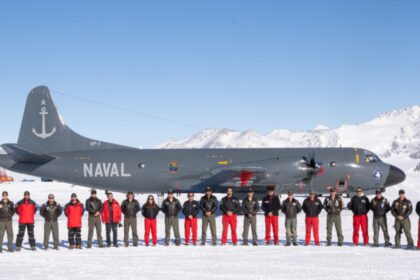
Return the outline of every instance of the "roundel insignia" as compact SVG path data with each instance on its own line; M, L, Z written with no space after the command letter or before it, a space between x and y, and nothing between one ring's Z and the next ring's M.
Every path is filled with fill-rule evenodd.
M179 170L179 163L177 162L170 162L169 165L169 170L171 174L174 174L178 172Z
M378 180L382 178L382 172L379 170L375 170L373 174L374 178Z

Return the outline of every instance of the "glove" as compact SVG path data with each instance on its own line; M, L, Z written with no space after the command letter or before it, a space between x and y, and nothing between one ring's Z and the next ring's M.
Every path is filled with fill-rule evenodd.
M123 227L123 226L120 222L118 226L119 228Z

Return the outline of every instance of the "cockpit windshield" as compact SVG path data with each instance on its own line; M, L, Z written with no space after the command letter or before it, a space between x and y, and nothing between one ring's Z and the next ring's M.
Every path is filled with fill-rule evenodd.
M368 163L373 163L380 162L380 160L378 156L371 154L365 154L365 162Z

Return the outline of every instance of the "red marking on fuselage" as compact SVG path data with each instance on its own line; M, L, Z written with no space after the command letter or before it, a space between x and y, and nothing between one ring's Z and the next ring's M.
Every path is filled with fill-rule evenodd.
M248 184L247 183L251 178L253 174L252 172L248 171L242 171L240 175L241 183L241 187L244 187Z
M322 166L321 166L316 175L318 176L324 174L325 170L326 169Z

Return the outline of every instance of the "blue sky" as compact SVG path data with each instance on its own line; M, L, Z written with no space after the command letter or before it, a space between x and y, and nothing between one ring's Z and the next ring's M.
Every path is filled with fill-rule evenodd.
M178 138L188 136L202 128L254 129L263 134L278 127L296 130L310 129L319 124L335 127L345 123L352 124L366 121L385 111L420 103L420 1L296 1L1 1L0 6L0 69L1 125L0 142L16 142L26 95L35 86L44 84L54 91L85 98L189 124L188 126L122 111L55 94L54 98L67 124L79 133L95 138L132 146L151 147L171 137Z

